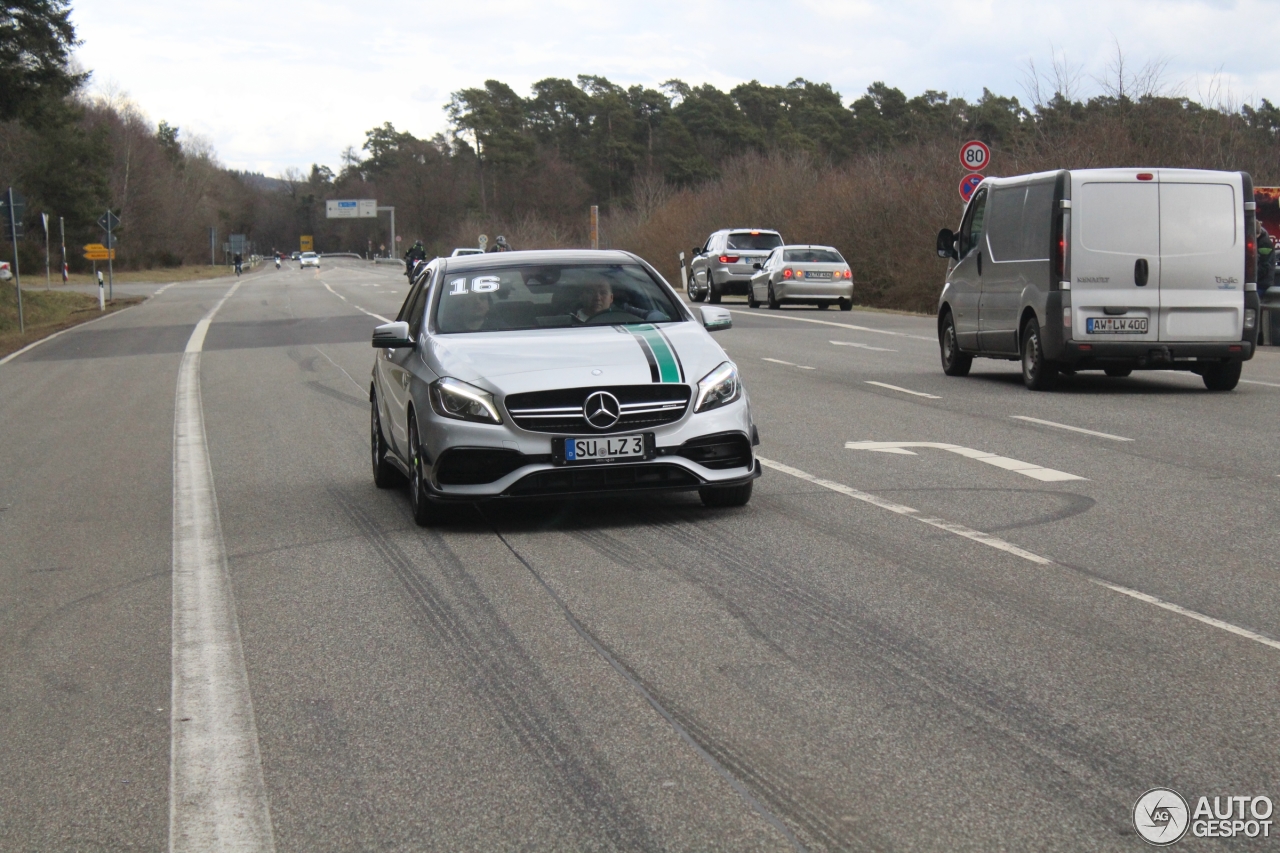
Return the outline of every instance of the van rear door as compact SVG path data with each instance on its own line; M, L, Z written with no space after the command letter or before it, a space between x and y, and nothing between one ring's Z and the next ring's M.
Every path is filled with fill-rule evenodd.
M1161 249L1160 306L1160 341L1240 341L1243 335L1245 241L1241 175L1235 173L1186 170L1161 170L1159 174Z
M1072 172L1071 258L1073 319L1071 336L1074 341L1123 342L1158 341L1161 269L1160 240L1160 189L1153 174L1116 170ZM1145 174L1147 178L1139 181L1138 174Z

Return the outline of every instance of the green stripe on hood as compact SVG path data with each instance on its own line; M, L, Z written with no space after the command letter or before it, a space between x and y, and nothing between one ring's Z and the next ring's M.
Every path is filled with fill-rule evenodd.
M678 383L683 382L682 371L677 357L669 342L663 334L653 325L636 325L627 327L632 333L641 338L647 343L655 357L660 375L660 381L664 383Z

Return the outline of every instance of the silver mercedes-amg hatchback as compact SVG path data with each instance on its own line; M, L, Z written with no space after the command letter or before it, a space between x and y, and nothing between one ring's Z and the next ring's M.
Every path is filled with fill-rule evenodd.
M435 259L415 281L395 322L377 327L372 342L377 350L370 391L372 468L376 485L388 489L407 477L415 521L429 525L440 502L662 490L697 490L707 506L738 506L747 503L760 469L752 448L758 443L747 394L735 366L707 331L731 328L730 314L722 308L702 307L697 320L659 274L638 256L619 251L528 251Z

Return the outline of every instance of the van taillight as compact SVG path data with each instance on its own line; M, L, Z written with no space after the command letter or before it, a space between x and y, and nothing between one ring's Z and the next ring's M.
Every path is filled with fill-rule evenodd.
M1138 181L1149 181L1153 180L1154 176L1152 173L1140 173L1136 175Z

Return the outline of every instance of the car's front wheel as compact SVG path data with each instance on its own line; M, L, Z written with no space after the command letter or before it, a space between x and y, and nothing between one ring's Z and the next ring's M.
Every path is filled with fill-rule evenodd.
M375 487L385 489L400 485L403 479L400 473L388 459L389 447L381 431L379 406L375 396L371 394L371 448L373 476Z
M425 469L425 461L420 442L419 433L415 417L410 414L409 425L409 444L411 461L410 498L413 519L418 526L429 526L435 519L435 513L428 497Z
M704 486L699 489L699 495L704 506L713 508L745 506L749 501L752 493L753 481L741 485L731 486Z

